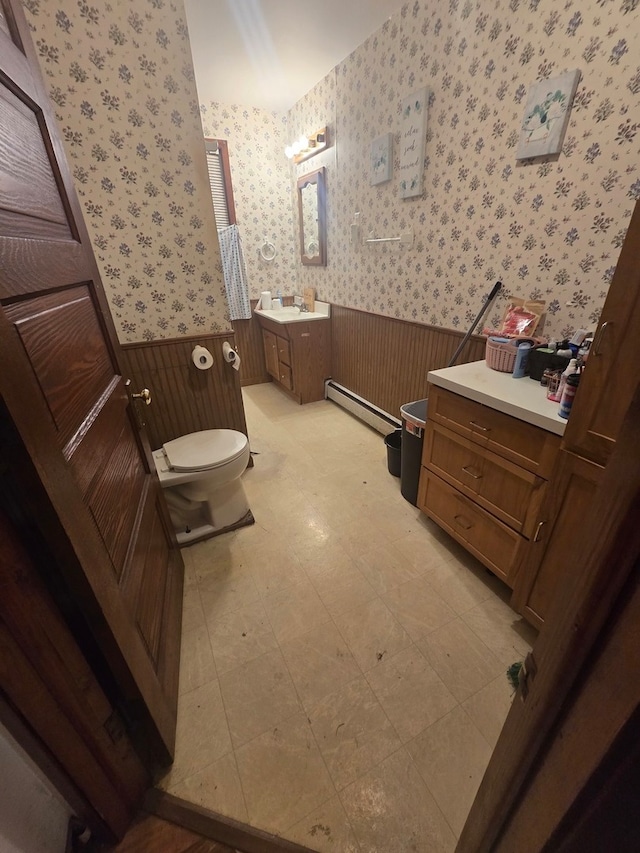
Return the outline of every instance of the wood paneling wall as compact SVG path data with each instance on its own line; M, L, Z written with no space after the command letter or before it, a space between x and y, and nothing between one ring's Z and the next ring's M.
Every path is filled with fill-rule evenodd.
M271 378L266 369L261 328L254 314L249 320L232 320L236 344L236 349L241 358L240 373L240 380L242 386L270 382ZM252 311L258 301L253 299L251 303Z
M395 417L400 417L400 405L425 398L428 390L427 373L431 370L446 367L463 337L463 332L404 321L332 304L331 309L332 337L332 379ZM458 358L456 364L480 360L485 357L485 338L473 335Z
M123 345L125 379L130 377L133 391L138 392L146 386L152 392L152 403L149 407L140 405L139 410L144 419L151 446L155 450L167 441L185 434L206 429L225 428L234 429L247 434L247 429L241 392L239 372L222 359L222 345L227 340L233 348L236 342L233 331L221 334L196 336ZM191 361L192 351L196 344L207 348L213 356L213 366L208 370L198 370Z
M395 319L333 304L331 308L332 354L332 379L390 414L399 418L401 405L427 396L427 374L429 370L446 367L465 333L458 331ZM242 359L240 377L243 386L271 381L265 365L261 329L256 319L234 321L236 347ZM473 335L458 358L457 363L481 360L485 355L485 338Z

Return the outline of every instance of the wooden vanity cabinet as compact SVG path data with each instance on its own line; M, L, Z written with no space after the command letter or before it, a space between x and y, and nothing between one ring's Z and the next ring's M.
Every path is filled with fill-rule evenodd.
M506 583L512 587L515 569L521 562L521 555L535 531L536 521L546 493L547 481L552 472L560 441L557 435L437 386L431 386L429 396L429 414L425 435L418 499L418 506Z
M331 373L331 346L330 319L282 324L278 324L263 317L259 317L262 330L266 370L276 382L301 404L324 399L324 383Z

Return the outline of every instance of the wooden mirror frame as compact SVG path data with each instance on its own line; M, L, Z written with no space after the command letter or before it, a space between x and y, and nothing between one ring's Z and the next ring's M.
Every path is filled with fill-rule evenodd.
M322 167L316 171L300 177L297 182L300 244L300 252L302 265L326 266L326 197L325 168ZM317 196L317 214L319 251L317 256L310 257L305 254L305 246L303 220L302 190L309 185L315 185Z

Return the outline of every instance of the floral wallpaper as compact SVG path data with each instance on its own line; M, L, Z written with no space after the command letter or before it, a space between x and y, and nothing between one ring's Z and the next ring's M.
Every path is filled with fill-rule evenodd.
M331 123L336 148L297 167L298 174L326 164L328 193L328 267L298 267L299 283L316 287L319 298L398 318L465 330L471 324L495 280L502 280L504 292L487 321L497 324L508 295L545 299L548 309L545 332L558 338L576 328L593 328L603 304L636 199L640 198L640 62L634 35L640 31L639 0L593 0L561 6L551 0L496 0L492 4L462 0L420 2L409 2L300 101L289 113L289 136L293 139L307 129ZM401 100L425 85L430 92L423 196L401 201L395 180L371 187L370 149L372 140L386 132L394 133L394 177L397 172ZM576 68L582 72L561 154L528 162L515 159L528 88L537 80L554 77ZM413 230L414 245L349 243L350 225L358 211L362 235L395 236Z
M283 151L289 140L286 115L270 112L254 107L221 104L208 97L208 93L200 91L202 120L205 136L227 140L237 222L243 245L250 295L256 299L265 288L275 293L279 287L285 295L293 295L296 277L296 259L293 235L294 226L291 193L291 167ZM265 238L275 246L276 254L272 261L265 261L259 253Z
M202 128L183 3L164 0L113 0L95 5L88 0L24 0L25 10L75 180L119 338L124 342L224 331L230 327L206 168Z
M592 328L602 307L635 201L639 198L640 66L632 39L640 24L639 0L592 0L559 8L549 0L496 0L492 5L465 0L410 2L331 72L284 116L245 106L218 104L214 92L196 94L183 5L166 0L116 0L95 6L85 0L23 0L47 80L121 340L130 341L222 330L229 326L202 143L202 133L228 138L239 226L242 233L252 296L279 287L287 294L314 285L318 298L399 318L466 330L495 280L503 280L504 290L488 321L497 322L509 294L544 299L549 307L545 331L557 338L578 327ZM401 99L425 85L430 92L423 195L402 201L394 180L370 186L371 141L387 131L394 134L394 178L399 164L398 141ZM514 159L529 86L574 68L582 72L561 154L531 161ZM327 170L328 267L302 267L297 234L296 178L323 165ZM332 147L294 168L281 152L288 141L327 124ZM413 245L350 243L350 227L358 211L362 237L413 234ZM265 237L274 243L278 254L271 264L260 259L258 250Z

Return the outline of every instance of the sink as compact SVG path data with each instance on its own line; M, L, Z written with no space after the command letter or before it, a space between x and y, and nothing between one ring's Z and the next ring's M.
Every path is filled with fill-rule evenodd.
M287 306L277 309L267 309L255 308L254 313L260 317L265 317L279 324L286 324L298 322L304 322L329 319L330 315L330 304L325 302L315 301L315 310L312 312L303 312L296 306Z

